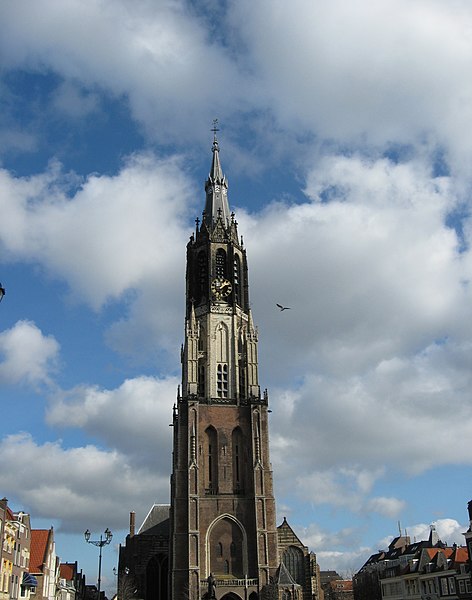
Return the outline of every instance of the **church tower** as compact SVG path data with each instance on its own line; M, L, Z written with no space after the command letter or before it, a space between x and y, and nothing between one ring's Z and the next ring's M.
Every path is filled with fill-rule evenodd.
M182 382L173 416L173 464L171 482L170 541L170 586L172 600L226 599L255 600L268 597L276 576L278 561L277 535L271 466L269 458L268 395L259 391L257 351L258 334L251 315L246 251L239 236L234 213L229 213L228 184L221 167L215 126L210 173L205 184L206 202L201 222L197 218L195 231L187 245L185 338L182 350Z

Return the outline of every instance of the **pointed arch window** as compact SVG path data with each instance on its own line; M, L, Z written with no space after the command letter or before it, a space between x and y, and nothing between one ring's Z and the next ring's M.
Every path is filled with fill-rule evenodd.
M206 296L208 285L208 275L207 260L206 253L203 251L198 254L198 275L197 290L198 300Z
M233 290L235 301L239 304L241 303L240 298L240 274L241 268L239 255L236 254L234 258L233 265Z
M226 278L226 252L222 249L218 249L216 253L215 262L215 271L216 277Z
M198 366L198 384L197 393L199 397L203 397L205 394L205 366L202 361Z
M242 463L243 441L243 437L241 429L238 427L232 431L232 446L233 488L235 493L240 493L243 487L243 474Z
M285 551L283 555L283 561L293 579L299 584L303 585L305 577L304 558L303 551L295 546L289 546Z
M216 430L210 426L205 431L205 487L208 493L216 493L218 485L217 477L218 469L217 435Z
M244 364L240 362L238 367L239 377L239 396L242 400L243 399L247 397L246 388L247 390L246 368Z

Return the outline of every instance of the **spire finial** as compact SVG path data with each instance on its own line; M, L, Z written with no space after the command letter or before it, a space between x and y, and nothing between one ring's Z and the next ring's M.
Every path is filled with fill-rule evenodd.
M214 119L213 120L213 128L210 130L212 131L214 135L213 146L213 150L218 149L218 142L217 137L216 135L219 130L218 125L218 119L216 118Z

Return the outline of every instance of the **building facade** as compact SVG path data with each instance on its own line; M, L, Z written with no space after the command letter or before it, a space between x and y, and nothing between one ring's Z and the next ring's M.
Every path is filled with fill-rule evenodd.
M440 540L433 525L428 540L411 543L408 537L401 536L393 540L388 549L372 555L353 579L355 600L438 600L442 598L449 600L472 600L472 584L469 553L466 546L448 545Z
M30 519L29 515L23 512L13 512L8 505L8 500L4 497L0 502L0 537L1 541L0 552L0 600L17 600L21 599L28 600L31 594L35 592L38 580L29 573L30 561L30 552L31 534Z
M38 584L35 590L31 595L31 600L55 600L59 581L59 561L56 553L53 528L48 529L33 529L31 532L31 551L30 572L36 579Z

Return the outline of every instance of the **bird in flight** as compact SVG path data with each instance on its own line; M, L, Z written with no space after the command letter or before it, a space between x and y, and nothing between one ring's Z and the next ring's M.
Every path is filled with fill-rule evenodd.
M277 303L276 306L282 311L289 310L292 308L290 307L286 307L281 305Z

